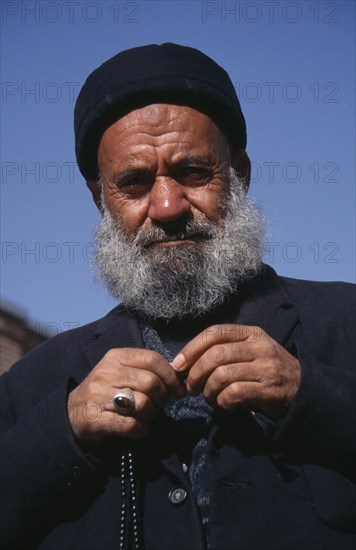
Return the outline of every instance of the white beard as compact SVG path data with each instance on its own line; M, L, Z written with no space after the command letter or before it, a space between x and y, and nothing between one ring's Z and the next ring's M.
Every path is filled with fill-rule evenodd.
M238 292L238 288L242 283L256 274L261 266L265 240L264 219L258 209L246 196L243 183L231 169L230 186L230 193L224 202L225 214L218 224L210 221L205 217L201 220L192 219L181 223L181 227L173 233L162 225L157 225L147 230L139 229L135 237L130 236L122 229L119 220L114 220L105 205L102 218L96 233L96 249L94 262L99 272L99 278L107 287L110 293L132 311L149 318L175 319L190 318L201 316L221 304L231 295ZM190 237L189 236L200 234L204 240L187 244L168 247L149 245L161 239Z

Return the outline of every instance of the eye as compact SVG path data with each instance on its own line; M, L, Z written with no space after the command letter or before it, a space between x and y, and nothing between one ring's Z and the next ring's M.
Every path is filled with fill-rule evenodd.
M125 178L118 182L118 188L123 192L129 194L139 194L144 192L150 184L149 179L141 175L135 175L137 176L132 176Z
M179 177L180 182L187 185L192 184L202 185L211 179L211 172L208 168L204 167L196 166L187 166L182 172Z
M122 182L121 181L120 187L124 187L122 188L129 187L136 187L141 185L144 183L142 179L142 178L137 177L134 177L127 179Z

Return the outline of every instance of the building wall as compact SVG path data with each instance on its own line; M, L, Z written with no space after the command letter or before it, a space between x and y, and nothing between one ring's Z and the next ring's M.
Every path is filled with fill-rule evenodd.
M7 371L15 362L28 352L45 341L48 337L35 330L26 317L25 313L15 306L5 305L0 307L0 373Z

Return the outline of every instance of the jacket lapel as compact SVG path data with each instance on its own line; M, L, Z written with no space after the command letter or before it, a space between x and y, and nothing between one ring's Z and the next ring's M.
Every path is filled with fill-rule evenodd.
M136 318L131 314L127 310L124 306L120 305L112 311L99 322L95 335L95 341L88 346L83 351L89 364L90 370L95 366L110 349L115 348L129 347L134 348L145 348L139 324Z
M272 268L266 265L262 274L252 280L243 290L240 296L240 307L236 321L239 324L257 326L261 328L280 344L286 346L295 330L299 324L299 318L296 310L280 279Z

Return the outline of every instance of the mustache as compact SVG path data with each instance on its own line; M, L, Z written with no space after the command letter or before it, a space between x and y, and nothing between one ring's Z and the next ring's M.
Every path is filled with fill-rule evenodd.
M147 248L153 244L160 242L169 241L189 239L202 239L209 240L215 237L217 234L216 226L213 222L201 220L191 220L185 221L172 222L162 225L155 224L148 228L140 228L133 241L134 245L144 248Z

